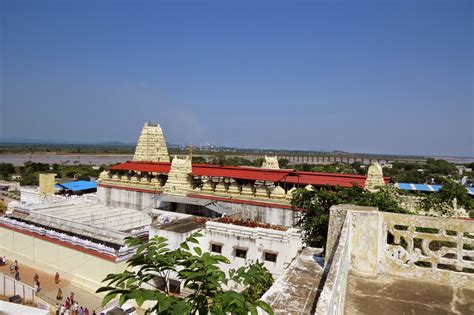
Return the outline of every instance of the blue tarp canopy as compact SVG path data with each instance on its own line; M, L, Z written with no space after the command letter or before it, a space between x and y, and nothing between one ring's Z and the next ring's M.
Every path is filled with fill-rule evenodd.
M420 191L431 192L437 192L443 187L440 185L433 185L423 184L403 183L396 183L395 186L402 190Z
M440 185L434 185L422 184L402 183L396 183L395 186L402 190L420 191L431 192L438 192L443 187ZM474 187L466 187L467 190L470 195L474 195Z
M81 191L85 190L96 189L98 185L94 182L93 182L81 180L79 181L75 181L58 184L55 185L56 188L69 190L74 191Z

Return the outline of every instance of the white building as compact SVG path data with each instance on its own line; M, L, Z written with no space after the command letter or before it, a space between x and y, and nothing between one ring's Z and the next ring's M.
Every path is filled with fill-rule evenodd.
M301 237L297 229L258 223L226 217L211 219L187 215L171 218L172 222L160 224L160 219L165 222L169 220L168 213L158 210L153 212L157 214L150 228L150 237L159 236L167 238L170 245L173 249L177 248L190 234L199 231L204 235L198 239L200 248L205 251L225 256L230 260L230 264L221 265L223 270L235 269L245 265L249 261L261 261L276 279L302 248Z

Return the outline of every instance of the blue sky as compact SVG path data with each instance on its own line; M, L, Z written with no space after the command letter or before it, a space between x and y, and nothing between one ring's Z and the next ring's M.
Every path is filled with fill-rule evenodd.
M338 150L357 152L474 156L473 51L473 2L457 0L433 1L211 1L52 1L0 0L0 81L0 138L7 137L89 142L114 141L135 142L145 121L160 122L169 142L182 144L207 142L220 145L260 148Z

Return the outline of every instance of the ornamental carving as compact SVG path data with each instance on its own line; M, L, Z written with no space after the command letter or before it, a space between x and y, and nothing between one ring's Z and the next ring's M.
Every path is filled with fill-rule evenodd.
M386 220L386 226L387 230L386 239L386 256L388 260L398 265L414 269L419 268L438 270L438 269L457 272L468 273L474 273L474 233L472 223L469 231L465 229L470 225L456 224L455 220L446 220L446 223L441 226L439 221L432 225L426 223L423 219L419 219L417 223L412 222L395 222L392 220Z

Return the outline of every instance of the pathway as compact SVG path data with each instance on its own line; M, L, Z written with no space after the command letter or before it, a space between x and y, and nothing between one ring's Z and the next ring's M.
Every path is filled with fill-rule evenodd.
M58 285L56 284L54 278L54 274L47 273L24 264L20 261L18 261L20 276L20 281L33 287L35 287L34 278L35 273L38 273L41 287L40 295L46 296L47 301L51 303L58 301L56 299L58 288L61 288L63 296L62 304L66 298L71 292L75 292L75 298L81 306L89 308L89 310L97 309L101 303L101 298L78 287L71 283L68 279L62 278ZM0 266L0 272L13 277L14 275L10 273L9 267L13 261L9 259L6 266Z

